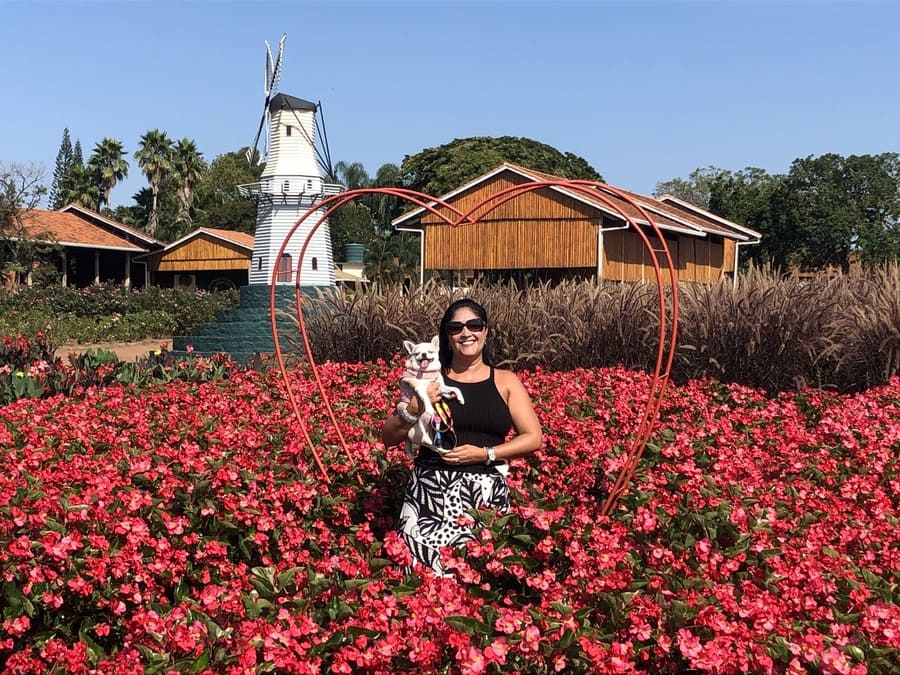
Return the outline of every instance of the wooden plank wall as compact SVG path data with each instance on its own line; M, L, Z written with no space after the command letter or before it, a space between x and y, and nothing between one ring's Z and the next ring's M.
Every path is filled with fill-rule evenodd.
M245 270L249 268L251 253L245 249L229 242L201 235L194 239L168 252L164 255L151 256L151 269L174 272L202 270Z
M605 227L615 226L617 222L607 219L604 223L598 209L545 188L523 194L489 211L490 204L472 215L479 222L452 227L439 217L426 211L420 221L426 227L424 268L432 270L486 270L556 268L576 268L597 269L597 234L601 221ZM679 281L713 283L733 270L734 242L720 237L704 238L674 236L666 240ZM655 277L651 256L640 237L631 230L603 232L603 278L618 281L654 281ZM491 180L453 198L450 203L464 213L488 196L497 194L509 186L529 182L516 174L503 173ZM455 213L446 211L447 218L455 222L458 218Z
M667 240L671 258L676 267L676 278L680 281L711 283L718 281L724 273L733 269L733 241L716 242L694 237L680 236L676 239ZM634 232L624 230L603 233L603 279L622 281L654 281L655 277L651 256L641 238ZM652 236L651 243L655 248L661 248ZM668 281L668 272L664 272L664 279ZM731 255L726 255L727 250L731 250ZM661 269L666 270L666 264Z
M426 227L425 244L425 268L430 269L474 269L595 268L597 261L597 230L600 219L589 206L546 189L526 193L489 211L484 207L472 217L482 216L477 223L453 227L431 213L424 214L421 222ZM486 197L525 180L505 174L469 193L461 194L451 202L455 207L465 212ZM455 214L445 211L449 219L456 220Z

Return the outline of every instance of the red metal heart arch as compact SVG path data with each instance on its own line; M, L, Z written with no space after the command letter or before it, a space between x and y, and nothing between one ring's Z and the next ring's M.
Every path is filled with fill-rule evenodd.
M366 188L351 190L326 198L297 221L287 235L275 259L280 260L293 236L310 219L318 215L318 221L311 227L300 251L295 278L295 296L299 329L310 368L341 447L350 462L354 463L331 406L330 399L320 378L310 345L303 316L301 282L302 263L313 234L337 209L363 196L374 194L390 195L407 201L430 212L453 227L473 225L504 204L534 190L554 188L588 197L618 214L641 238L652 262L658 291L659 323L659 339L655 365L650 382L647 401L633 439L621 468L601 509L602 515L608 515L628 488L658 417L660 407L669 379L677 341L678 303L677 277L665 239L650 214L625 192L601 182L581 180L550 180L511 186L487 197L464 212L441 200L416 191L400 188ZM271 279L270 312L275 355L292 409L301 428L305 442L326 484L330 484L330 478L303 419L287 371L280 343L276 317L276 287L278 270L276 265ZM622 210L621 201L630 205L649 226L661 248L654 248L648 236L631 215ZM668 270L670 292L667 296L662 270L663 264Z

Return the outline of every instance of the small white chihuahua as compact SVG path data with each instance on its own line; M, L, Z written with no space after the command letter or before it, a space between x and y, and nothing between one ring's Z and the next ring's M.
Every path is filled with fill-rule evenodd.
M405 339L403 344L408 354L405 364L406 370L399 384L402 392L401 402L406 403L411 399L413 394L417 394L424 407L422 414L407 434L406 445L407 453L412 457L412 445L423 445L443 453L441 448L435 446L433 420L436 412L427 392L428 385L435 380L439 383L441 396L445 398L455 397L460 403L464 403L462 392L456 387L450 387L445 384L442 374L442 366L439 359L439 336L434 336L430 342L415 343Z

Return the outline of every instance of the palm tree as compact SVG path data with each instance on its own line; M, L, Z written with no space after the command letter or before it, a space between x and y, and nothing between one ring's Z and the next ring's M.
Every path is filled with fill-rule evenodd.
M111 207L111 192L117 183L127 177L129 165L124 158L125 152L121 142L112 138L104 138L95 147L93 153L88 161L88 165L99 174L100 186L102 193L102 201L108 211Z
M99 210L100 194L100 182L98 173L93 167L77 164L69 168L62 183L62 204L75 204L95 210Z
M146 227L147 233L154 237L158 226L158 196L160 184L172 169L172 157L173 147L171 141L164 132L157 129L146 132L141 138L139 150L135 152L135 157L138 163L150 184L152 195L152 203Z
M349 163L342 161L335 163L334 170L335 176L339 182L346 186L348 190L367 187L370 187L372 182L362 163L358 162Z
M184 138L174 146L172 172L172 177L176 185L177 196L181 206L177 220L187 223L189 230L193 225L191 212L193 205L196 187L207 172L207 164L202 155L198 150L194 141Z

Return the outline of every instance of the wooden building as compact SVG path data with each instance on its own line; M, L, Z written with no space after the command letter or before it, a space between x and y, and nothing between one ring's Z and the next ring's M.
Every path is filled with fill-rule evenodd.
M105 282L140 288L150 282L146 266L137 257L160 248L165 245L149 235L81 206L70 204L56 211L32 209L23 214L23 235L28 238L55 244L60 253L51 257L58 270L62 285L82 287Z
M523 194L486 214L486 206L472 217L484 216L475 223L454 227L425 208L417 208L393 220L396 230L416 232L421 236L421 281L427 272L441 274L456 282L482 277L530 281L596 277L616 281L655 280L652 260L643 241L617 210L624 212L645 231L655 249L661 248L644 216L625 199L598 192L596 196L560 187L544 187ZM647 211L665 238L679 281L712 282L735 275L738 246L758 243L761 234L668 195L657 199L629 192L625 194ZM515 185L562 179L516 165L506 163L439 198L464 213L487 197ZM616 208L605 202L600 195L607 198ZM454 213L446 214L449 219L456 220Z
M213 228L200 228L157 251L140 256L147 263L153 284L162 287L182 288L186 290L222 290L247 285L254 242L253 235L242 232Z

